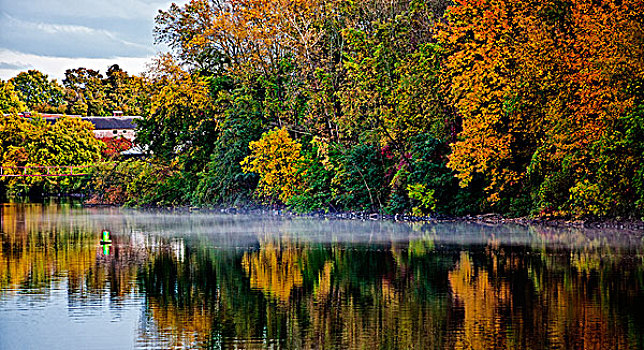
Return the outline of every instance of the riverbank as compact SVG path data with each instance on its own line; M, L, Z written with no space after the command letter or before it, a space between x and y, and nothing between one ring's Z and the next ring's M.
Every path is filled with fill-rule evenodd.
M415 216L407 214L385 214L369 212L328 212L320 211L305 213L296 212L283 207L276 207L256 204L242 207L206 207L184 206L175 207L145 206L139 208L148 209L187 212L194 212L226 214L269 215L284 217L308 217L329 220L382 220L398 222L469 222L492 225L507 224L516 224L524 226L536 225L565 228L570 227L586 229L605 229L644 230L644 221L640 220L617 218L598 218L594 217L580 218L532 217L509 217L494 213L461 216L457 217L441 215L431 216ZM102 206L123 207L118 205L89 203L86 202L82 204L87 207L98 207Z
M603 229L644 230L644 221L630 218L609 218L587 217L583 218L563 217L531 217L527 216L519 217L510 217L495 213L490 213L474 215L458 216L435 215L431 216L415 216L407 214L385 214L370 212L351 211L345 212L329 212L319 211L304 213L297 212L282 206L274 206L255 204L247 204L239 207L223 206L160 206L148 205L137 207L137 209L169 211L236 214L259 215L270 215L284 217L307 217L331 220L382 220L398 222L468 222L493 225L506 224L516 224L524 226L535 225L564 228ZM128 207L123 205L103 203L96 201L91 198L84 200L83 195L58 195L41 197L40 201L51 200L78 201L83 207ZM20 201L29 200L24 197L19 197Z
M428 216L420 217L402 214L389 215L385 214L352 212L344 213L315 213L301 214L288 211L284 212L278 211L275 215L288 216L292 216L317 217L326 219L345 220L384 220L408 222L471 222L494 225L505 224L517 224L525 226L532 225L538 225L563 228L567 227L604 229L644 230L644 221L638 220L612 218L608 219L596 218L560 218L538 217L523 217L511 218L498 214L492 213L477 215L469 215L460 217L438 216ZM230 212L225 210L222 212Z

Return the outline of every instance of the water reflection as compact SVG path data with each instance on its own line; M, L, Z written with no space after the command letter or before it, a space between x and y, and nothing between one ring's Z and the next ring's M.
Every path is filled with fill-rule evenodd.
M85 209L68 205L2 205L0 233L0 348L193 348L288 348L557 349L623 349L644 347L644 268L641 232L564 230L537 227L489 226L462 223L444 224L397 224L386 222L361 222L129 211L110 208ZM112 245L100 245L102 230L112 231ZM62 335L65 340L52 343L52 337Z

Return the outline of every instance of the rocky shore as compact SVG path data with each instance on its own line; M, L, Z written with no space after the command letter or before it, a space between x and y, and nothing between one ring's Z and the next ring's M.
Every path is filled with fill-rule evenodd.
M534 225L565 228L570 227L586 229L616 229L644 231L644 221L640 220L619 218L567 218L545 217L508 217L495 213L491 213L458 217L442 216L424 216L420 217L404 214L385 214L369 212L328 212L320 211L308 213L297 213L284 208L256 205L245 207L191 207L153 208L157 210L161 209L175 211L200 212L205 213L209 212L227 214L270 215L282 217L306 217L331 220L385 220L399 222L469 222L493 225L505 224Z

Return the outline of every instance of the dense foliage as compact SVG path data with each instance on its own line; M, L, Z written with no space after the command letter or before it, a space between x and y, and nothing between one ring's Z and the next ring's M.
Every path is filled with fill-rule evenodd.
M0 86L11 85L18 99L24 103L15 112L27 112L50 113L89 116L105 116L112 115L113 111L120 111L127 115L140 115L147 104L149 90L145 90L146 84L143 77L129 75L117 65L113 65L107 68L105 77L98 71L81 67L67 70L61 86L56 80L51 79L45 74L37 70L31 70L19 73L16 77L11 78L7 83L1 82ZM6 101L8 97L0 95L0 101ZM0 105L5 113L6 109Z
M439 34L448 54L445 60L445 71L451 82L449 96L463 119L459 140L453 145L449 166L458 172L462 184L467 184L475 173L485 176L489 203L508 210L524 211L523 207L569 212L578 214L615 215L642 209L633 207L639 194L635 191L636 172L643 160L625 139L625 135L641 127L627 122L637 111L635 103L642 98L640 85L644 76L644 40L641 14L644 7L641 1L601 1L576 0L563 2L553 1L495 1L463 2L453 7L447 15L449 25Z
M64 177L53 177L37 176L48 174L48 167L53 167L55 173L60 173L64 166L80 166L93 164L99 160L101 156L100 152L104 144L92 136L93 124L76 118L66 117L60 119L53 125L34 115L28 119L11 114L0 114L0 164L3 168L3 174L29 174L29 177L0 177L0 193L60 193L78 192L87 185L86 179L68 176Z
M488 210L515 215L542 214L565 216L641 216L644 211L644 4L641 0L451 1L241 0L229 1L193 0L183 6L174 4L156 17L155 39L171 48L171 53L160 57L144 77L133 77L113 66L104 78L100 73L82 68L68 71L64 83L65 112L100 115L116 108L143 115L138 142L151 151L150 189L131 192L126 201L136 204L232 204L254 200L286 205L299 211L358 210L397 213L466 215ZM14 99L25 93L19 82L37 74L31 73L2 86L0 103L7 108L22 108ZM30 100L22 99L30 109L43 105L37 94ZM54 87L36 91L61 91Z
M120 137L97 137L98 140L102 141L105 145L101 152L102 157L105 159L115 159L120 157L121 152L131 149L133 145L132 141L129 140L123 137L119 136Z

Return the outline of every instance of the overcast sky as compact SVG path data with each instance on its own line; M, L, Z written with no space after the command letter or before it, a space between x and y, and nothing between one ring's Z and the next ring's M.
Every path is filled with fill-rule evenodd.
M189 0L0 0L0 79L6 80L27 69L36 69L62 82L65 69L83 67L98 70L104 73L111 64L118 64L131 74L141 73L149 62L162 48L153 45L153 36L154 18L160 9L167 10L172 2L183 4Z

